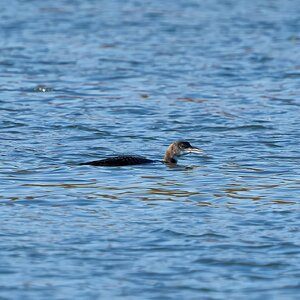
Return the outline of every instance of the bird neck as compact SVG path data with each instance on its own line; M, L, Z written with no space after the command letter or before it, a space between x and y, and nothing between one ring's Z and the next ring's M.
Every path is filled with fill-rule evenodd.
M171 163L176 164L177 162L177 158L176 154L177 154L176 148L173 144L169 146L165 153L164 158L164 162L167 163Z

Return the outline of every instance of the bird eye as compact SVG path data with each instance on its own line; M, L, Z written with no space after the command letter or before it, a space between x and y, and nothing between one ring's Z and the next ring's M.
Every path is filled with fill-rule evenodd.
M180 147L185 149L186 148L190 148L191 147L190 143L186 142L181 142L180 145Z

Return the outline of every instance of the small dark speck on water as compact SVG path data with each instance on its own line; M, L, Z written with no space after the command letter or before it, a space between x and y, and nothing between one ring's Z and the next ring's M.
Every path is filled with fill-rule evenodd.
M49 87L50 86L41 85L37 85L34 89L35 92L43 92L41 93L45 92L49 92L53 91L53 88Z

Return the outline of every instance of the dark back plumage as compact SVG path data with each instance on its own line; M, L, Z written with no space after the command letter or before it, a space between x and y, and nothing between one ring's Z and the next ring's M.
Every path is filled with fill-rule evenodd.
M105 159L94 161L83 163L80 165L84 165L103 166L120 166L135 165L151 163L155 162L142 156L121 155L120 155L119 156L107 158Z

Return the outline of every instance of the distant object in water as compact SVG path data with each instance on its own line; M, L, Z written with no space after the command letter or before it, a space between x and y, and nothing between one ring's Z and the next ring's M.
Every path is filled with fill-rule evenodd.
M81 165L104 166L123 166L132 165L147 164L157 162L154 160L148 159L142 156L122 155L117 156L100 160L83 163L79 164ZM204 151L200 149L192 146L191 146L189 142L185 141L176 141L169 146L166 151L164 157L163 162L169 164L176 164L179 158L184 155L191 153L200 153Z
M42 85L37 85L34 89L35 92L49 92L53 91L53 88L48 86Z

